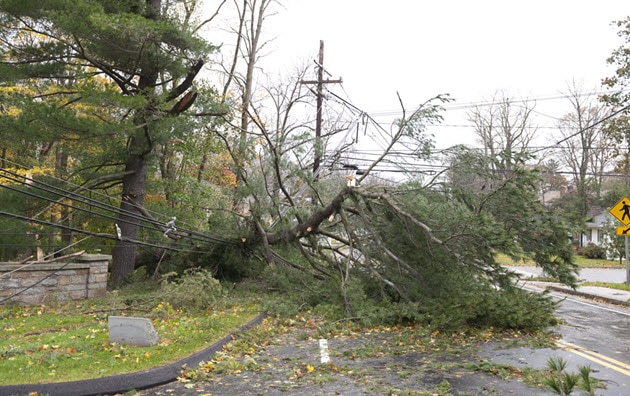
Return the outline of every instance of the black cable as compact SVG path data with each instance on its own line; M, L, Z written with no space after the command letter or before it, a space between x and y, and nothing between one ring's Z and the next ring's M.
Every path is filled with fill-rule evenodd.
M585 127L579 130L575 133L568 136L562 139L555 143L556 146L584 132L589 129L593 128L598 125L625 111L630 109L630 104L629 104L601 119L592 124ZM532 152L535 153L543 150L542 148Z
M103 204L99 201L85 197L79 194L62 189L37 180L20 175L0 167L0 171L15 175L31 182L29 186L60 196L58 197L67 198L67 196L74 196L73 200L78 201L87 205L99 207L100 209L114 211L121 211L131 218L149 223L154 225L163 226L162 223L145 217L132 212L120 209L111 205ZM56 204L82 211L115 221L121 221L118 217L92 211L92 210L85 209L55 200L51 198L28 192L5 185L0 184L0 186L14 191L52 202ZM189 235L190 239L206 242L212 242L233 245L235 242L189 230L178 227L178 231ZM21 184L25 184L20 180L3 175L0 172L0 176L7 178ZM153 230L153 228L140 224L139 226ZM40 184L49 187L49 189L38 186ZM130 224L130 221L121 220ZM60 191L66 195L57 192Z
M152 247L162 249L180 252L196 252L196 250L184 249L179 249L171 246L155 244L129 238L122 236L120 239L115 235L104 233L97 233L76 228L53 223L42 220L34 219L24 216L7 212L0 211L0 216L4 216L48 226L55 228L59 228L68 230L83 234L105 239L116 240L120 240L124 242L128 242L133 244Z
M116 212L122 211L122 213L130 217L135 217L137 219L145 219L134 212L123 210L118 207L112 205L106 204L94 199L86 197L72 191L63 189L35 179L24 176L4 168L0 168L0 176L4 177L17 183L23 185L25 184L50 193L55 194L61 198L69 198L105 210ZM36 196L54 203L62 204L61 203L43 196ZM4 172L14 176L13 179L1 173ZM40 187L36 187L33 185L42 185L49 188ZM24 181L18 179L24 179ZM27 181L31 183L26 183Z
M504 103L504 101L498 100L487 101L474 102L454 103L451 105L444 105L444 111L459 110L465 110L471 108L492 106ZM575 96L571 94L561 94L563 95L543 96L528 98L516 98L508 100L509 104L516 103L532 102L536 103L546 101L569 99ZM401 114L401 110L383 110L379 111L373 111L372 113L375 117L386 116L393 116ZM601 95L611 93L608 91L591 91L577 94L578 97ZM621 89L615 92L630 92L630 89Z
M535 154L542 151L550 149L556 149L564 142L608 120L629 109L630 109L630 105L626 105L620 109L597 121L579 130L575 133L564 138L558 141L553 145L547 146L542 146L536 149L529 151L530 153ZM330 94L342 102L342 103L360 111L360 109L343 98L328 89L328 93ZM370 114L365 113L367 118L373 122L379 128L384 131L384 128L369 115ZM491 105L496 103L490 102L483 104L486 105ZM449 109L456 109L452 105ZM565 98L569 96L561 96L560 98ZM555 99L553 98L548 98L543 100ZM444 108L447 109L446 105Z
M123 213L130 217L163 226L163 223L158 221L152 220L146 217L138 215L135 211L128 211L112 205L105 204L100 201L80 195L73 191L67 190L54 186L48 184L41 181L26 177L10 171L6 168L2 168L5 172L10 173L25 180L46 185L63 193L63 194L56 193L60 196L64 197L71 195L77 196L79 201L88 205L99 206L103 209L118 213L122 210ZM216 242L222 242L221 238L211 236L178 227L178 229L183 230L189 233L209 239ZM5 160L24 169L28 168L13 161ZM56 178L55 179L68 184L73 184L68 181ZM91 192L93 190L87 190ZM165 215L160 213L160 215Z
M184 233L189 235L187 239L190 239L205 242L210 242L210 241L221 244L232 245L236 245L236 242L212 237L194 231L179 229L178 234ZM32 222L38 222L36 223L51 225L57 228L66 229L72 231L76 231L88 234L89 235L93 235L96 233L91 233L64 225L56 223L44 222L31 217L20 216ZM83 210L93 215L116 220L116 218L100 213L84 210L86 209L77 208L68 204L61 204L77 210ZM15 190L20 193L37 196L37 194L33 194L19 190ZM170 247L166 247L162 245L150 245L164 248L175 249ZM0 185L0 186L14 190L14 189L5 185ZM47 199L47 197L38 196L43 199ZM15 217L21 215L9 214ZM144 220L144 217L138 217ZM101 234L105 236L110 234ZM154 230L151 227L150 230Z

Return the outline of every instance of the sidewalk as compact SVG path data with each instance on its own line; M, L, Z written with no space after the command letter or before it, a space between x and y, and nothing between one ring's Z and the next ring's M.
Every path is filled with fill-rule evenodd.
M630 291L621 290L603 287L593 286L578 286L575 290L565 285L556 283L540 282L536 282L546 289L587 298L598 300L602 300L608 303L630 307ZM525 282L528 284L533 282Z
M538 276L536 268L522 267L510 267L510 269L522 275L521 280L523 285L542 290L546 289L587 298L604 301L611 304L621 305L630 307L630 291L621 290L610 288L595 286L578 286L575 290L569 287L560 283L544 282L527 280L529 278ZM588 272L592 269L586 269Z

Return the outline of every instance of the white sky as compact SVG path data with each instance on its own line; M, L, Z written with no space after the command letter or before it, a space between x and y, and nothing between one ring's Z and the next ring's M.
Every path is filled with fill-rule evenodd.
M334 78L343 77L343 86L333 91L347 94L354 105L370 113L381 113L400 109L395 92L400 93L406 106L410 109L436 94L449 93L456 104L481 103L490 99L500 89L516 100L555 97L565 92L572 79L582 84L584 91L599 91L601 79L613 73L604 60L622 43L612 22L630 16L630 4L625 0L531 0L527 1L491 0L283 0L284 7L266 21L268 38L275 37L262 64L267 73L284 73L301 64L316 59L320 39L325 41L324 65ZM464 127L445 127L435 132L439 148L464 142L474 143L472 132ZM559 118L566 112L566 99L536 101L536 111ZM465 124L462 110L445 112L445 125ZM541 125L553 123L553 119L542 117L537 123Z

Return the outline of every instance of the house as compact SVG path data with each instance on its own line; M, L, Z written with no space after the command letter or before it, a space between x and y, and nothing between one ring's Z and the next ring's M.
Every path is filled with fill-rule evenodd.
M602 210L602 207L591 207L590 216L591 216L585 224L585 228L578 242L580 247L588 245L590 243L600 246L602 245L606 237L606 229L607 229L615 225L616 221L614 217L607 211Z

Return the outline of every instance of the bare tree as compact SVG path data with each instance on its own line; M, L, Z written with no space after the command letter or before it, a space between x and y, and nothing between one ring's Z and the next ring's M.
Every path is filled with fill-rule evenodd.
M478 105L469 111L468 120L474 124L474 131L483 145L486 156L497 159L500 169L494 170L508 172L512 170L519 154L526 152L536 135L537 127L533 125L532 113L536 104L528 101L516 102L504 92L498 92L487 105Z
M263 49L269 41L263 40L263 26L268 17L273 15L272 10L275 0L234 0L233 4L238 16L238 26L232 29L235 39L234 52L230 63L225 69L227 76L223 89L224 98L233 85L237 85L240 96L240 137L239 152L243 155L246 147L251 115L251 107L253 94L255 90L255 71ZM244 70L238 67L240 61L244 62Z
M608 136L603 133L603 120L610 114L610 110L598 102L597 98L593 95L583 93L581 87L574 82L569 88L567 96L571 104L573 111L562 117L558 123L558 133L554 138L560 148L558 157L562 165L569 169L572 175L572 181L576 188L578 194L580 205L578 209L581 216L585 217L588 213L592 196L599 197L601 192L601 186L605 171L610 164L612 159L610 147L611 143Z

